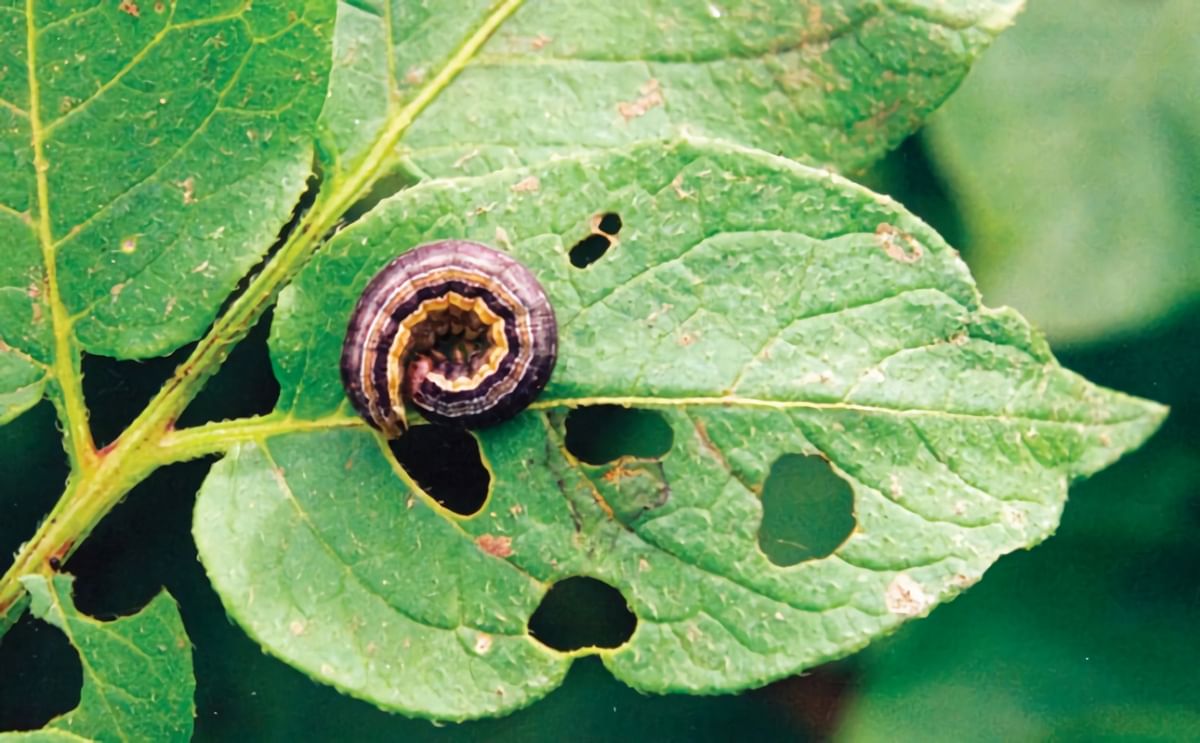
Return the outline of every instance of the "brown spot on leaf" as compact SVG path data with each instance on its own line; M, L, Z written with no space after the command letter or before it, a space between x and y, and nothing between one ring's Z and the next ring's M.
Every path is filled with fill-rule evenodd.
M808 7L806 30L811 32L822 28L823 8L821 2L811 2Z
M887 588L885 594L885 602L889 612L905 616L917 616L923 614L933 604L933 600L918 582L904 573L896 575Z
M493 640L491 636L485 633L481 633L476 639L474 647L475 652L480 655L486 654L491 648L493 644Z
M136 2L132 0L121 0L118 6L118 10L133 17L140 17L140 9Z
M540 190L540 178L531 175L511 186L511 190L515 193L533 193Z
M685 200L694 197L694 192L688 191L683 188L683 178L682 174L677 174L670 184L676 195L681 200Z
M505 536L496 536L488 534L484 534L476 538L476 544L484 551L494 556L502 558L507 558L513 554L511 537Z
M699 418L692 418L693 424L702 448L719 462L724 469L731 471L731 468L723 453L712 441L705 425Z
M639 90L640 96L632 102L618 102L618 113L627 121L644 116L649 110L663 105L664 101L659 82L651 77Z
M531 48L535 51L539 51L551 42L553 38L543 33L540 33L530 41Z
M979 581L980 576L972 576L960 573L953 575L949 583L958 589L963 590L970 587Z
M421 84L425 81L427 74L426 70L422 67L411 67L406 73L404 77L404 81L406 84L415 86Z
M193 176L190 176L184 180L175 184L182 190L183 203L188 205L197 203L195 196L195 180Z
M880 223L876 229L875 235L879 245L890 258L905 263L915 263L924 255L924 249L920 242L910 234L888 223Z

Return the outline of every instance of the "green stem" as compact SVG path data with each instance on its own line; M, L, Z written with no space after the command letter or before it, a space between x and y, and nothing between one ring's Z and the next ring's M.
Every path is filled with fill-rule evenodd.
M0 619L17 603L23 592L20 577L44 569L51 558L65 559L127 492L162 464L219 452L256 431L260 435L295 429L297 422L269 416L247 422L202 426L193 433L173 431L173 424L210 377L218 370L233 346L241 340L337 224L344 212L372 186L387 166L402 136L426 107L455 79L488 39L524 0L502 0L432 79L394 116L353 168L319 195L315 204L273 258L217 321L171 378L116 441L99 453L93 449L78 373L78 354L70 340L69 322L56 293L49 216L43 208L38 229L44 247L51 252L46 257L57 341L55 369L73 471L67 489L33 537L21 547L11 567L0 580ZM40 139L35 133L34 145L40 203L49 204ZM32 62L33 48L30 44L31 117L38 98ZM28 26L32 40L36 35L30 12Z
M239 443L262 440L275 436L298 432L337 429L368 429L366 422L358 416L333 415L318 419L304 420L275 414L271 415L211 423L184 430L170 432L158 443L156 460L159 466L172 463L187 461L214 454L222 454Z

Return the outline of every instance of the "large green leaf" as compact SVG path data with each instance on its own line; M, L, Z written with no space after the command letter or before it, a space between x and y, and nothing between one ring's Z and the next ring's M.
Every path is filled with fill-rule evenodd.
M104 623L77 612L71 597L73 578L60 574L49 580L41 576L30 576L23 580L31 598L33 614L62 630L79 653L84 673L79 707L52 720L40 731L0 734L0 741L76 741L87 739L103 741L190 740L193 724L195 683L192 671L191 647L174 601L164 591L135 615Z
M573 152L668 137L681 131L733 140L832 167L850 170L870 163L914 129L955 89L972 62L1019 10L1023 0L781 0L727 1L623 0L592 5L565 0L511 1L477 0L431 5L408 0L340 2L330 102L324 112L330 170L337 172L354 162L402 107L437 79L440 95L406 135L402 148L421 172L448 175L478 173L539 159L552 152ZM449 85L436 77L459 51L465 28L492 22L519 7Z
M31 404L51 352L53 332L72 337L86 351L121 357L142 357L163 354L199 336L240 279L263 255L295 205L312 165L312 129L326 90L333 11L332 0L246 2L227 0L208 3L6 3L0 10L0 164L0 414L0 420Z
M983 308L963 262L938 236L896 204L839 178L765 153L702 140L668 145L645 145L474 178L434 180L395 196L333 240L280 299L271 351L282 388L278 414L214 467L199 496L194 529L202 561L230 613L267 649L317 678L392 710L451 719L501 713L537 699L559 684L571 658L531 639L525 624L550 584L567 576L588 575L620 588L640 622L625 646L599 652L612 673L640 690L709 693L753 686L850 652L973 584L998 556L1043 540L1055 528L1070 480L1101 468L1153 432L1164 412L1156 405L1093 386L1057 364L1038 335L1016 313ZM482 512L468 519L448 512L422 491L344 401L337 362L347 315L368 278L392 257L418 244L447 236L491 242L534 270L550 295L560 323L560 363L535 408L476 436L492 481ZM852 490L856 529L831 555L786 567L771 563L759 546L760 492L775 460L792 453L822 456ZM666 456L598 466L581 463L564 447L564 414L571 408L606 403L658 411L674 438ZM587 269L573 268L567 253L600 212L620 213L619 243ZM656 476L666 496L626 509L619 474Z
M1059 0L1035 3L1023 20L977 67L970 80L932 121L932 150L960 197L971 241L970 257L986 299L1022 308L1053 340L1094 340L1159 319L1176 304L1200 296L1200 208L1196 207L1200 184L1200 82L1200 10L1194 0L1161 0L1145 3Z

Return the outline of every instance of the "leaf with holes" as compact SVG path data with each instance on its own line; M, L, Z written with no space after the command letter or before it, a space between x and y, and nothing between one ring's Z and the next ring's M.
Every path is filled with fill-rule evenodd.
M37 402L55 357L66 357L68 348L129 359L163 354L199 337L243 275L262 257L295 205L312 167L312 133L327 84L333 6L325 0L297 3L227 1L214 3L104 3L81 9L71 4L39 5L27 13L8 9L0 26L0 44L6 55L0 85L0 227L0 423Z
M282 389L277 414L251 429L212 470L198 499L194 530L202 561L230 613L268 650L316 678L389 709L449 720L503 713L543 696L559 684L572 658L534 640L526 625L551 584L575 575L594 578L620 589L638 620L626 644L596 651L616 676L642 691L713 693L754 686L851 652L972 585L1000 555L1037 543L1055 530L1070 480L1094 472L1141 442L1162 420L1162 406L1099 388L1059 367L1039 335L1014 312L984 308L963 262L934 232L895 203L834 176L761 152L700 139L593 154L480 177L429 181L389 199L333 240L281 297L270 346ZM483 505L469 517L442 506L421 487L346 402L337 368L346 318L368 279L394 256L419 244L452 236L495 244L528 265L548 292L559 322L559 363L532 409L475 436L491 481ZM572 410L636 408L639 428L666 432L657 451L651 434L640 456L571 451ZM806 550L780 550L795 531L765 510L817 514L826 529ZM570 252L603 224L611 231L606 252L581 268Z
M476 174L542 159L551 153L571 153L669 137L681 131L736 141L847 171L869 164L918 127L961 81L971 64L1022 7L1022 0L759 0L755 2L630 0L593 4L556 0L536 2L473 0L431 6L409 0L370 0L339 3L331 97L323 115L328 171L336 175L360 159L379 130L408 123L403 110L436 87L437 98L406 134L400 149L412 176ZM452 81L442 75L459 60L463 26L496 25L494 36Z
M71 598L73 578L59 573L48 580L40 575L22 579L31 597L33 614L63 631L80 655L83 668L83 684L78 707L54 719L38 732L0 734L0 741L45 740L190 740L194 714L193 694L195 686L190 645L174 600L163 591L137 614L105 623L79 613Z

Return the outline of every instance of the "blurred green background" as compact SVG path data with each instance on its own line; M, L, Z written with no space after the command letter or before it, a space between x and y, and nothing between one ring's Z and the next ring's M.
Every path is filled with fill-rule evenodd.
M80 609L104 618L135 611L163 585L178 599L195 651L199 740L325 740L391 738L418 740L727 740L738 736L766 740L1200 740L1200 403L1200 6L1193 0L1033 0L1015 29L1003 35L932 124L860 180L908 205L962 249L990 305L1012 304L1047 332L1063 364L1096 382L1171 405L1168 423L1143 449L1073 489L1059 535L1030 552L1006 556L966 595L854 657L746 694L712 698L645 697L613 681L595 658L577 662L563 687L543 702L506 719L442 727L389 715L319 685L266 655L227 620L198 563L189 530L193 498L210 461L163 470L130 494L71 561ZM78 702L80 664L60 633L26 616L0 643L0 729L35 728ZM66 471L51 408L45 403L0 431L0 552L11 554L49 508ZM99 440L111 440L178 361L179 355L142 364L87 359L86 388ZM277 392L264 349L268 316L188 413L193 422L268 411ZM576 609L547 619L559 633L586 641L603 641L621 615L608 593L576 594Z

